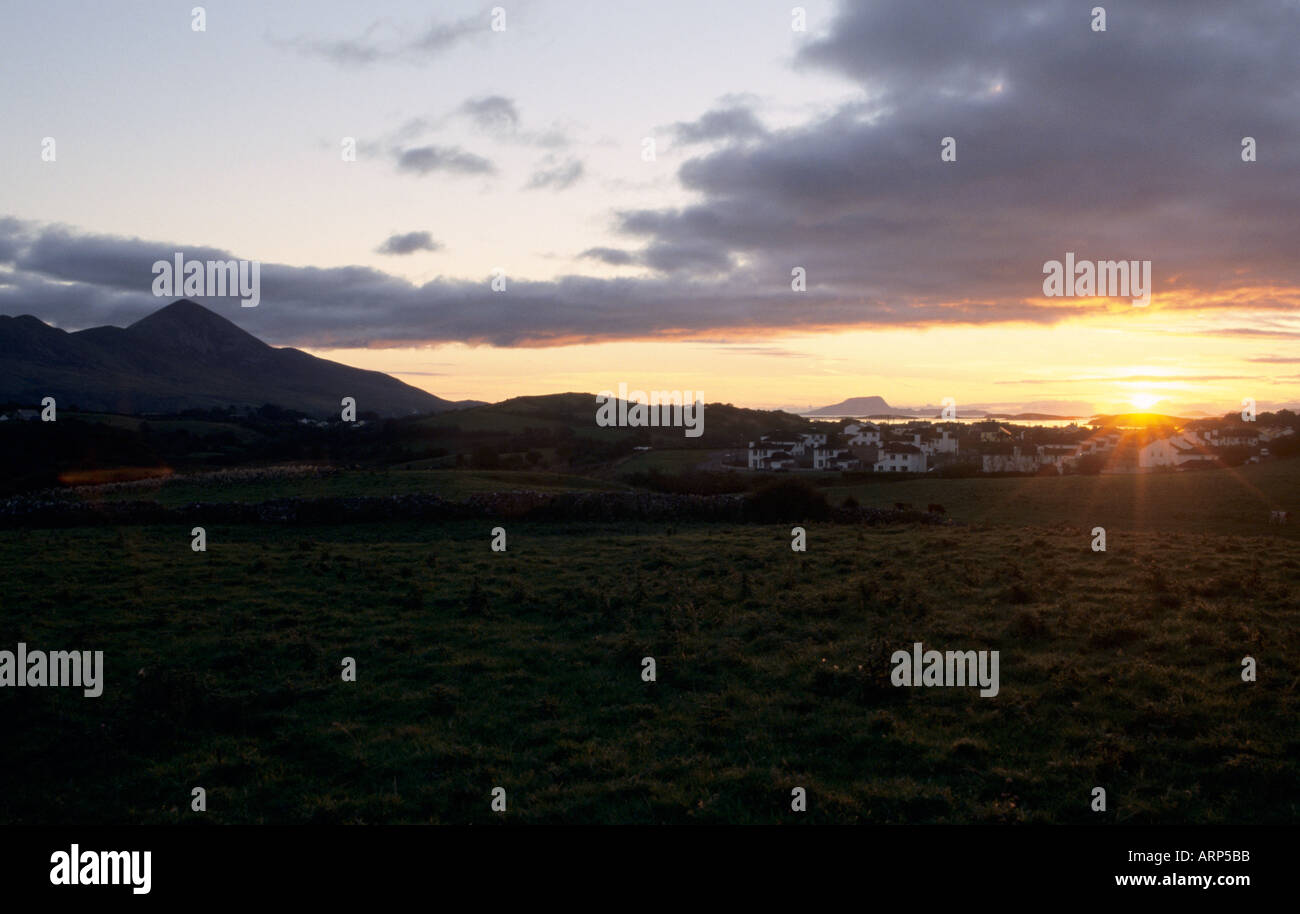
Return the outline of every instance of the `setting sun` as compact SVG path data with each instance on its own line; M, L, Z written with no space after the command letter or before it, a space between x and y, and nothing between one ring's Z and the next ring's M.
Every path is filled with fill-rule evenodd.
M1134 407L1140 410L1146 411L1151 409L1161 398L1155 395L1147 393L1140 393L1131 397L1130 401Z

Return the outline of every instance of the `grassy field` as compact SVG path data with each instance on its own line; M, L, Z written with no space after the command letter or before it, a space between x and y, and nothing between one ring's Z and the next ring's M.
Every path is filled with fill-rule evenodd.
M208 435L218 433L227 433L241 440L247 441L257 437L255 432L238 424L178 418L157 418L147 419L131 416L101 413L69 413L68 416L79 421L98 423L130 431L139 431L144 424L160 431L184 431L194 435Z
M800 478L815 482L834 505L851 497L863 505L885 507L904 501L923 511L931 502L944 505L949 517L967 525L1068 527L1087 531L1096 525L1119 531L1138 530L1276 536L1300 540L1300 524L1272 528L1268 523L1269 510L1279 508L1300 514L1300 461L1287 460L1235 468L1176 474L946 479L934 477L878 479L846 484L835 474L772 474L737 472L755 487L776 479ZM652 469L667 473L684 473L723 451L654 450L636 454L599 476L534 470L395 469L343 470L322 476L291 472L248 475L177 475L129 486L94 487L80 490L76 496L87 500L153 500L171 506L200 502L254 502L280 498L340 496L382 496L407 493L437 494L450 498L495 491L632 491L620 478Z
M618 482L578 475L530 471L441 470L355 470L319 475L300 473L270 473L231 478L223 474L172 476L134 485L87 488L76 493L76 497L89 501L154 501L172 507L201 502L257 502L283 498L322 497L385 496L395 494L435 494L450 498L459 498L477 493L522 490L542 492L599 491L629 491L630 487Z
M698 449L653 449L648 451L639 452L618 463L616 472L620 475L656 470L666 473L679 473L695 469L712 459L719 459L722 455L734 453L745 454L741 449L720 450Z
M6 731L0 821L41 823L204 822L1297 822L1300 549L1284 536L1118 530L1105 554L1067 526L810 526L807 554L791 552L788 526L509 524L509 551L492 553L487 523L299 528L211 527L208 553L192 553L185 528L1 531L3 647L105 650L108 682L99 700L70 689L0 689ZM889 685L889 654L918 640L935 649L1000 649L1001 693L990 700L969 689L904 689ZM1248 654L1259 661L1259 682L1242 683L1239 662ZM1107 788L1109 812L1088 811L1092 787ZM790 812L790 789L808 788L808 813ZM208 813L189 811L191 787L208 790ZM489 812L492 787L508 790L509 812ZM342 657L356 658L358 682L340 681ZM641 658L656 657L658 682L641 681Z
M1283 460L1269 463L1191 473L1130 475L945 479L928 477L894 481L880 480L854 485L832 485L824 491L834 504L851 495L862 504L884 506L906 501L923 510L930 503L943 504L949 515L969 524L1014 525L1067 525L1090 530L1094 525L1112 529L1284 536L1300 540L1300 525L1269 528L1269 510L1279 508L1300 514L1300 460Z

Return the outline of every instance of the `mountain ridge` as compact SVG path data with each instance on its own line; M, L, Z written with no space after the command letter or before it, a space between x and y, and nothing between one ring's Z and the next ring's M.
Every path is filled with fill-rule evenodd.
M31 315L0 316L0 401L39 403L45 396L53 396L59 404L83 409L130 414L169 413L188 409L232 406L254 408L268 403L318 416L338 415L343 396L355 397L358 412L373 412L386 417L448 411L477 401L448 401L378 371L356 368L310 355L297 349L272 347L217 313L189 299L179 299L125 327L103 326L69 332L49 325Z

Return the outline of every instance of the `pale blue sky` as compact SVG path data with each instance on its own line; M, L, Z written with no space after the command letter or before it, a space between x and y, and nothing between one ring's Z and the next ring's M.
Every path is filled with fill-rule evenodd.
M801 120L856 93L847 79L788 66L803 37L790 29L790 4L741 0L693 5L532 0L506 4L506 31L489 30L491 3L208 2L206 33L191 32L191 2L52 3L11 4L0 37L0 123L8 136L0 148L0 168L7 176L3 213L19 218L68 224L81 230L220 247L250 259L306 265L369 264L420 282L441 275L476 279L501 264L514 275L544 278L580 267L596 275L613 271L572 259L588 248L605 244L612 210L686 200L673 177L683 155L663 126L694 119L730 92L751 94L773 125ZM339 155L341 137L379 144L416 117L442 123L426 140L486 157L499 166L498 175L430 180L397 173L380 155L345 166ZM451 113L467 99L492 95L513 99L523 132L563 131L571 145L551 154L583 161L585 177L565 194L523 189L549 150L483 135ZM398 55L363 66L342 66L292 44L356 39L378 22L373 39L396 46L437 24L478 18L481 30L435 53ZM445 251L400 261L374 254L374 248L391 233L429 230ZM58 169L49 169L35 154L44 135L56 138ZM661 155L655 164L641 161L640 141L655 134ZM813 26L826 24L827 3L810 3Z

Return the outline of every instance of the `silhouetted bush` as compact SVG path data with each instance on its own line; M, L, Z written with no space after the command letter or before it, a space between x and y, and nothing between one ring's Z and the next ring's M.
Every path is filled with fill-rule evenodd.
M1089 454L1080 458L1077 464L1077 472L1082 475L1100 475L1105 463L1105 458L1100 455L1094 454Z
M774 481L764 485L746 498L745 511L747 519L763 523L825 519L830 515L831 510L824 494L803 481L795 478L787 478Z

